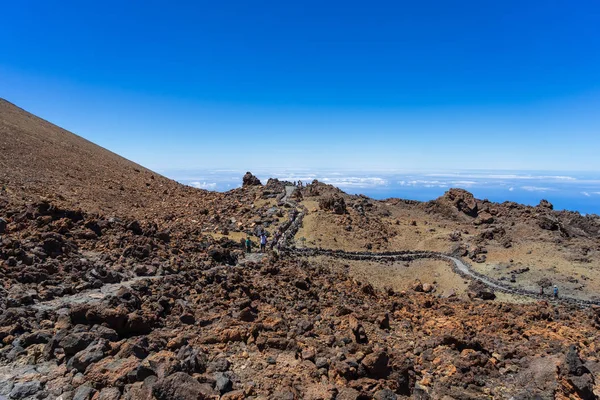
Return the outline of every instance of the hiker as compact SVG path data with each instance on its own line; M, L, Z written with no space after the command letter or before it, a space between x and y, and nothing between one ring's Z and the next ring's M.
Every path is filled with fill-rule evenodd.
M554 284L553 290L553 294L555 299L559 298L558 297L558 287L555 285Z
M249 236L248 236L245 242L246 248L246 253L251 253L252 242Z
M261 253L265 252L267 241L267 237L265 232L263 232L260 237L260 248Z

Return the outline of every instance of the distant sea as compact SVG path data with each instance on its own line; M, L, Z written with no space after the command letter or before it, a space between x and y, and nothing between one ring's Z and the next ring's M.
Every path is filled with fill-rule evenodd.
M257 170L252 172L264 183L271 177L291 181L311 182L315 179L338 187L349 194L362 194L380 200L393 197L412 200L427 201L437 198L450 188L462 188L468 190L478 198L497 202L512 201L528 205L536 205L543 199L550 201L556 210L566 210L577 211L583 214L600 214L600 173L583 172L529 171L427 171L423 172L390 170L368 171L326 170L315 171L307 170ZM222 169L220 170L180 170L160 171L165 175L182 183L196 187L210 190L225 191L241 186L243 174L247 171Z

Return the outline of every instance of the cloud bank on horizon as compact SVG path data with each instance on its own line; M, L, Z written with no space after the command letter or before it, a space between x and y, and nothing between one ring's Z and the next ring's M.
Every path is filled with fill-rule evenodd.
M505 201L514 201L526 204L535 205L543 198L555 203L556 207L587 213L600 213L600 177L593 173L551 174L545 172L481 171L431 172L381 171L358 171L322 170L278 171L258 170L253 172L264 183L270 178L276 178L284 181L309 183L314 180L333 185L351 194L364 194L377 199L397 197L425 201L434 199L453 187L463 188L472 192L478 197L500 202ZM241 178L246 171L230 169L218 170L161 171L167 176L186 184L203 189L222 191L230 190L241 186Z

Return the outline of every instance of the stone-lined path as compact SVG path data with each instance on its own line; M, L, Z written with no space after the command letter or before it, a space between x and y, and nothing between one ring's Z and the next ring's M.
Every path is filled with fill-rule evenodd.
M438 252L422 251L386 252L381 253L369 252L347 252L339 250L335 250L316 248L296 248L292 242L295 235L302 223L302 219L306 213L305 207L293 223L288 227L283 236L281 246L284 252L288 252L300 256L311 256L320 255L355 260L367 260L380 261L383 259L389 259L403 261L407 261L426 258L433 258L447 261L451 264L454 271L463 277L480 282L486 286L494 290L510 294L525 296L540 300L544 300L555 303L566 303L582 307L587 307L593 305L600 305L600 301L585 300L567 296L562 296L556 300L550 295L540 295L539 293L510 286L479 273L473 270L468 263L461 259L452 255Z

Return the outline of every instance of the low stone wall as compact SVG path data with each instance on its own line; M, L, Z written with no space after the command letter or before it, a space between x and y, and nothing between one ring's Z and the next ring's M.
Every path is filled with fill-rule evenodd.
M568 297L561 297L555 300L552 295L541 295L535 292L512 287L502 282L474 271L470 264L462 259L448 254L430 251L402 251L372 252L361 251L353 252L320 248L295 248L293 241L294 237L302 225L303 218L308 211L304 208L293 221L288 222L283 227L283 232L278 242L278 247L282 253L291 253L298 256L326 256L350 260L359 260L380 261L384 259L390 259L396 261L411 261L425 258L436 259L449 262L454 272L467 279L474 279L496 291L524 296L554 303L565 303L580 307L588 307L594 305L600 305L600 301L585 300ZM468 269L467 273L459 268L460 262Z

